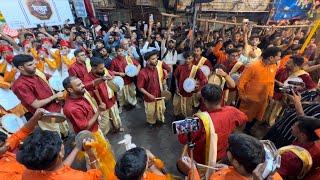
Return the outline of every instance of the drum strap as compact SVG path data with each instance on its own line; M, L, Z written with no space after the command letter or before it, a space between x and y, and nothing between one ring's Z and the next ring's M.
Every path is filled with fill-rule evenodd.
M158 74L159 84L161 92L163 91L163 83L162 85L163 77L164 77L162 65L162 61L158 61L157 66L156 66Z
M309 152L305 149L301 147L292 145L288 145L290 146L285 146L281 148L278 150L280 155L288 151L293 153L303 162L303 166L298 176L298 179L302 179L308 172L311 168L313 163L312 158Z
M89 102L93 109L96 114L97 111L97 104L94 98L92 98L88 91L85 91L84 96L85 99Z
M86 59L85 62L86 68L88 73L89 72L90 72L92 68L90 63L90 59Z
M76 60L76 58L74 57L70 59L69 60L68 56L62 56L62 61L68 66L66 67L70 67Z
M107 88L108 96L109 100L110 99L114 96L114 92L109 86L107 83L107 80L105 83ZM108 69L105 68L105 74L109 76L110 74L108 70Z
M198 63L197 66L199 68L204 65L204 64L207 59L205 57L201 57L201 58Z
M126 56L125 59L126 57L126 61L128 65L131 64L133 64L133 62L130 56Z
M48 82L44 73L37 69L36 70L35 74L45 82L46 82L46 83L49 87L53 95L54 94L55 94L52 88L50 87L49 82Z
M289 80L289 78L298 77L305 74L308 75L310 74L308 73L307 72L303 70L298 70L300 71L297 71L290 75L288 78Z
M205 153L205 161L206 165L210 166L214 166L216 164L217 158L217 147L218 137L216 133L215 134L215 129L211 118L208 112L200 112L195 115L198 116L202 122L204 126L206 134L205 133L206 138Z
M189 78L195 79L196 74L198 69L198 66L193 65L190 73Z

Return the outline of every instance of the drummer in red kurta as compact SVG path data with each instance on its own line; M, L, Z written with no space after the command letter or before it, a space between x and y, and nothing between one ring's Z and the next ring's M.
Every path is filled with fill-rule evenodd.
M88 76L88 72L85 61L86 61L87 57L84 51L82 50L75 50L74 54L76 58L76 62L71 65L68 70L69 76L73 76L77 77L82 81L84 82L84 78L87 74Z
M54 94L48 84L43 78L46 78L44 74L41 74L45 77L41 77L36 74L36 69L35 62L32 56L28 55L20 54L22 55L16 55L13 60L13 63L15 66L19 70L21 74L18 79L15 80L12 86L12 90L21 101L23 105L27 108L29 112L34 113L37 108L43 108L51 112L60 112L61 106L59 102L55 101L58 98L62 97L63 93Z
M157 57L158 51L153 50L155 51L147 52L144 56L147 61L146 67L142 69L139 73L137 82L137 86L139 90L143 93L143 97L145 106L146 118L150 128L154 127L157 120L164 122L164 116L165 108L164 99L155 99L161 97L161 93L160 82L162 83L167 77L167 73L170 72L170 67L162 61L158 61L158 55ZM158 75L158 68L160 73Z
M95 99L98 104L104 103L106 106L106 111L102 112L101 116L103 120L99 121L99 126L103 133L107 134L110 128L109 125L109 121L111 121L113 127L115 132L119 131L123 131L121 120L119 113L118 106L116 100L115 94L112 89L108 86L107 81L113 80L113 73L105 68L103 59L92 57L90 63L92 68L88 75L86 75L84 79L85 79L84 83L87 84L86 88ZM104 79L95 85L91 83L98 80L102 78Z
M122 111L122 107L127 104L129 104L133 106L135 106L137 102L136 95L136 87L133 81L135 79L132 77L127 76L125 72L125 67L126 69L127 65L132 64L136 66L138 70L139 73L141 66L138 61L134 59L129 55L127 55L124 49L121 44L121 46L116 48L117 56L113 59L111 63L110 70L114 72L115 75L120 76L124 79L124 88L121 89L117 94L118 99L120 108L121 110L119 111Z
M25 170L26 168L21 164L16 161L16 156L13 152L28 135L32 132L34 128L37 124L37 122L41 117L44 111L43 109L38 109L34 115L20 130L13 134L7 139L6 138L7 135L1 132L0 133L0 179L3 180L19 180L22 178L22 174Z
M231 133L237 128L243 126L247 121L247 116L242 112L234 107L230 106L226 106L222 107L221 105L222 95L222 89L217 85L212 84L208 84L203 87L201 91L201 95L204 100L204 103L213 123L215 130L215 134L216 132L218 136L217 149L217 161L224 159L226 156L228 144L228 138ZM203 123L200 118L200 130L192 133L192 138L195 143L194 153L194 157L195 161L202 164L206 164L205 160L206 144L206 131ZM186 135L179 135L179 140L182 144L186 144L188 139L187 139Z
M297 122L292 126L292 133L296 138L292 145L298 146L303 148L309 152L312 159L312 166L309 171L303 169L305 162L301 159L294 153L290 151L286 151L281 154L281 165L278 171L281 176L289 178L289 177L297 178L300 173L303 170L308 173L305 175L310 177L316 173L318 168L320 168L320 145L319 141L320 133L320 124L318 119L310 117L299 117Z
M277 67L276 63L280 60L281 54L281 49L274 47L269 48L265 49L262 55L263 59L254 62L247 66L243 72L239 80L238 88L239 96L241 100L239 109L243 112L248 116L248 121L251 121L247 125L245 131L249 132L257 120L261 121L263 117L264 113L269 101L273 97L274 91L274 86L275 78Z
M276 79L280 86L283 86L283 83L289 78L296 78L296 77L300 78L305 85L305 86L303 89L311 90L316 88L317 86L317 84L312 80L311 76L307 72L303 70L304 58L299 56L290 56L290 57L284 68L282 68L278 70L276 75ZM279 100L281 99L282 95L283 94L279 92L275 92L274 97L274 99Z
M175 116L182 115L185 117L189 117L193 115L194 111L194 107L196 107L196 104L194 102L194 96L196 96L200 89L206 84L207 84L207 79L206 77L201 70L194 65L193 64L194 56L193 58L193 53L189 52L185 52L187 53L184 53L184 57L186 60L185 64L181 65L178 66L174 73L174 77L176 78L176 86L177 84L176 92L174 95L173 101L174 113ZM187 78L191 78L195 80L196 80L196 88L194 91L189 93L184 90L183 86L184 82Z

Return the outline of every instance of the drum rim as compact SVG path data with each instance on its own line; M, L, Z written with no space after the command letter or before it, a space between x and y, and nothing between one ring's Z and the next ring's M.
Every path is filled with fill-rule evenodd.
M195 90L196 86L196 80L193 78L186 78L183 83L183 88L186 92L190 93ZM190 92L185 89L185 82L188 81L193 81L194 82L194 86L193 90L190 91Z
M5 127L3 123L4 118L7 117L11 116L15 117L15 121L17 118L21 118L20 117L12 113L7 113L9 114L6 114L0 118L1 125L3 129L9 133L14 133L18 131L20 128L20 127L14 132L13 132L10 130L9 130L6 128Z
M128 64L125 68L125 74L130 77L133 77L137 76L138 72L138 68L133 64ZM129 76L128 71L130 67L134 67L136 70L136 71L135 75L130 75Z

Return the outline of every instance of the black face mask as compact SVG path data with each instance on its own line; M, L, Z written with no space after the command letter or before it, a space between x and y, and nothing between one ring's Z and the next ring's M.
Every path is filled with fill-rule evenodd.
M103 72L97 72L96 74L101 77L105 75L105 74L104 70Z

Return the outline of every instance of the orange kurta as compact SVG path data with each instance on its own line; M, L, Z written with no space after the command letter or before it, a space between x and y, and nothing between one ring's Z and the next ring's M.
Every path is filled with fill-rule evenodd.
M277 65L265 65L261 59L250 64L244 71L241 76L239 80L238 88L239 94L241 101L239 109L243 112L248 116L248 122L255 118L258 120L262 120L269 98L273 97L274 91L274 85L275 77L277 69Z
M22 173L25 171L25 167L16 161L16 155L10 152L7 152L1 156L0 159L0 179L3 180L21 180L22 177ZM12 151L17 148L21 141L27 137L32 131L32 129L27 129L29 128L22 127L20 130L9 137L6 142L9 146L9 150L7 151Z
M45 171L27 170L25 171L22 176L22 180L42 180L46 179L55 180L69 180L73 179L76 180L100 180L102 179L102 175L100 171L96 169L92 169L85 172L73 169L71 167L67 166L63 166L63 167L55 171Z
M210 176L210 180L249 180L249 178L241 175L241 174L236 171L233 167L231 167L222 169L221 170L214 173ZM277 173L276 172L273 176L273 180L282 180L282 177Z
M143 176L142 180L169 180L171 179L169 175L168 176L164 175L160 175L150 172L145 172L144 176ZM108 180L120 180L117 177L114 173L110 173L112 174L109 174L107 178L104 179ZM196 178L195 180L197 180Z

